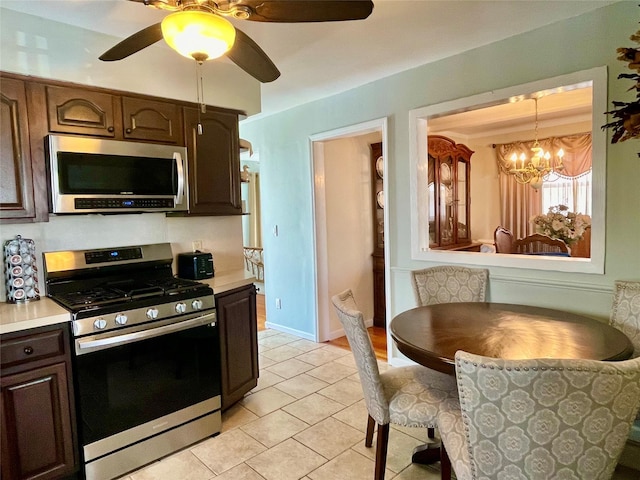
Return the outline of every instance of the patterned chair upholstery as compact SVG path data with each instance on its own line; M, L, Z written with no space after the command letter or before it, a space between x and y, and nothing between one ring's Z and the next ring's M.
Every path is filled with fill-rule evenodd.
M589 360L538 359L534 360L502 360L479 356L460 351L456 355L456 371L459 394L459 410L453 400L442 406L438 414L438 424L442 439L458 480L522 479L527 480L549 479L566 480L602 480L611 478L628 436L630 427L640 406L640 358L618 362L604 362Z
M631 341L634 348L633 358L640 356L640 282L616 281L614 297L610 320L610 325L624 333ZM638 432L640 429L640 412L638 412L632 437L635 441L640 441Z
M623 332L632 342L634 349L633 357L640 357L640 282L636 282L616 281L613 305L610 318L610 325Z
M358 309L350 289L332 297L332 302L343 326L356 363L363 390L365 403L368 411L368 421L365 442L365 446L371 447L374 427L378 425L374 479L379 480L384 479L389 428L390 423L410 427L435 427L436 417L440 404L457 396L457 389L454 377L419 366L391 368L380 374L372 344L365 325L362 313Z
M486 287L489 273L487 269L469 268L449 265L432 267L412 272L414 293L418 305L422 306L443 303L466 302L484 302L486 295Z

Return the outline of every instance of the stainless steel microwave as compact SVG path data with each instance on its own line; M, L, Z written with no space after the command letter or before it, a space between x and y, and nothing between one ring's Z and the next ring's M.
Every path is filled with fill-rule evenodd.
M50 212L58 214L160 212L188 210L187 151L185 147L121 141L94 138L54 135L48 135L47 140L47 165L50 195Z

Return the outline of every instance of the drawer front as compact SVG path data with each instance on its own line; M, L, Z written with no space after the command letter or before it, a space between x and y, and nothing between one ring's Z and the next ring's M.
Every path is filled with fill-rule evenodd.
M63 330L59 329L36 334L27 335L2 341L0 345L0 361L2 368L7 368L22 363L65 354Z

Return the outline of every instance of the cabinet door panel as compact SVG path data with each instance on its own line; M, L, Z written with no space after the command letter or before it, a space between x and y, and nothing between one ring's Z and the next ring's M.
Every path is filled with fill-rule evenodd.
M251 285L233 293L216 296L217 313L220 331L222 378L222 407L224 410L243 397L246 393L257 385L258 375L257 327L255 287Z
M177 144L183 144L182 123L181 109L178 105L164 102L157 102L145 99L123 97L122 101L124 132L124 138L128 139L143 140Z
M64 87L46 86L49 127L50 132L69 133L108 137L115 137L121 129L121 124L116 124L116 98L109 94Z
M198 135L198 109L184 108L189 163L190 206L189 213L195 215L233 215L242 213L240 197L240 171L238 129L238 115L225 112L209 111L201 115L202 134Z
M67 381L65 363L59 363L19 374L3 377L1 381L2 389L1 402L2 420L4 424L3 433L2 461L2 477L8 480L19 479L43 480L57 478L74 470L74 461L70 407L68 401Z
M19 80L3 78L0 84L0 218L7 219L35 217L31 153L29 145L29 125L27 117L27 103L24 82Z

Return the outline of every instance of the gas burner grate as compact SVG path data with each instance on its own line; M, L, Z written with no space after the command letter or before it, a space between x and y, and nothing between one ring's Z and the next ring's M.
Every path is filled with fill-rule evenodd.
M70 292L58 295L57 298L63 303L72 307L87 306L96 306L105 305L118 302L121 302L126 298L123 292L113 289L95 288L90 290L74 292Z
M162 289L165 294L183 293L200 289L207 288L207 286L201 283L194 281L172 277L171 278L157 279L153 279L148 282L150 286L156 286Z

